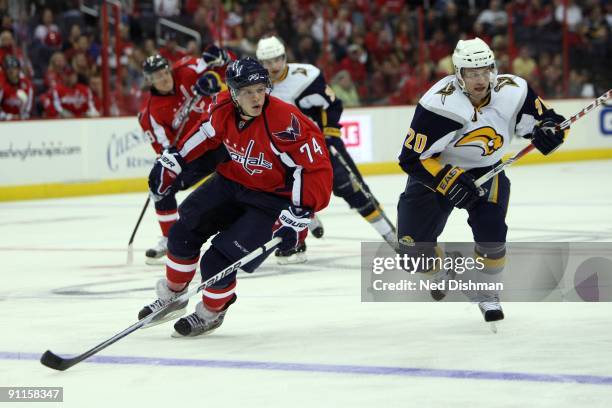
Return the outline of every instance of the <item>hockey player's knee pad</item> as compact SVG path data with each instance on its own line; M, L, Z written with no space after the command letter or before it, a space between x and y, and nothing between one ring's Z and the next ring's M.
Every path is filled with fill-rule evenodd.
M406 239L406 237L401 237L398 243L398 252L403 260L404 268L407 272L414 273L424 273L428 274L437 272L435 267L437 263L433 261L439 259L443 256L443 251L438 247L436 243L419 243Z
M168 236L168 252L180 258L190 258L197 257L204 242L204 239L198 234L186 226L182 219L179 219L170 229Z
M154 206L157 211L165 211L176 210L177 208L177 203L175 195L175 193L171 192L162 199L158 201L154 202Z
M202 281L204 281L212 277L234 262L229 259L212 244L209 249L203 254L200 260L200 270ZM236 278L236 272L233 272L217 282L211 287L214 288L224 288L231 284Z
M507 232L508 228L505 222L505 211L500 207L493 204L485 203L484 205L480 205L476 211L469 216L468 223L472 228L475 241L478 242L493 242L504 243L506 240Z
M220 233L212 240L212 245L229 260L231 260L231 263L235 262L251 252L240 240L235 237L228 234ZM250 273L260 266L267 257L273 251L269 251L245 265L241 266L241 269ZM271 233L271 227L270 229L270 235Z
M338 197L343 198L348 203L350 207L359 211L362 216L368 215L375 210L373 203L367 197L365 193L352 182L348 173L345 168L336 168L334 165L333 188L333 194Z

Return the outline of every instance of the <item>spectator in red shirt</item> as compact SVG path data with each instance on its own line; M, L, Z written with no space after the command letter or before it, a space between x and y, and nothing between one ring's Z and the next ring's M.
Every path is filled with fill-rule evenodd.
M72 68L67 67L64 72L64 84L58 84L50 90L51 101L45 107L46 117L61 117L65 118L78 117L92 117L99 116L98 110L96 110L91 89L86 85L77 82L78 79L77 74Z
M7 55L3 60L4 79L0 81L0 120L8 120L25 119L29 118L33 101L33 88L31 83L22 72L20 62L15 56Z
M63 52L58 51L53 53L50 59L48 67L44 77L44 83L47 88L54 87L57 83L61 83L63 80L63 72L67 64L66 59Z
M346 57L342 59L338 66L338 70L344 70L348 71L353 82L361 84L367 79L367 72L365 63L367 59L367 55L363 59L364 51L358 44L351 44L347 49L348 53Z

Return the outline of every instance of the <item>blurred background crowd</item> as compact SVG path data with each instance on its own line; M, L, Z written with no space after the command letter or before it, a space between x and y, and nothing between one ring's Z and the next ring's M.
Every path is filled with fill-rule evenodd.
M238 56L254 55L257 42L262 36L277 34L287 43L288 62L307 62L320 67L345 106L415 104L424 91L438 79L452 73L451 53L458 40L478 36L487 42L495 52L499 72L516 74L527 79L537 92L547 98L592 98L610 87L612 72L612 1L600 0L454 0L413 1L409 0L225 0L108 0L106 9L101 6L103 0L0 0L0 59L2 63L0 103L7 106L0 119L11 119L95 116L102 114L102 67L107 63L110 74L110 116L137 114L143 91L142 63L146 57L159 52L173 62L186 55L199 56L204 46L214 43L230 49ZM11 88L14 102L29 105L29 112L10 114ZM107 27L109 59L102 58L103 27Z

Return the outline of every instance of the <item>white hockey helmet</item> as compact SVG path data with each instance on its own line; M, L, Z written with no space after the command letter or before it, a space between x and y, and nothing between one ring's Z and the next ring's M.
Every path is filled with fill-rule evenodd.
M494 54L487 44L481 39L477 37L469 40L459 40L452 56L452 60L455 72L459 85L463 89L465 85L461 70L464 68L472 68L491 67L492 71L490 80L492 88L495 84L497 71Z
M271 59L276 58L285 54L285 48L282 42L275 36L271 36L259 40L256 51L256 57L261 61L267 60Z

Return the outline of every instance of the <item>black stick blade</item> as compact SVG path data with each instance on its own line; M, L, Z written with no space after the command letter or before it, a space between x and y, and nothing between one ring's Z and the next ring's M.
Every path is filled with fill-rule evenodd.
M66 359L59 356L49 350L47 350L41 357L40 362L44 365L50 368L57 370L64 371L71 366L66 364Z

